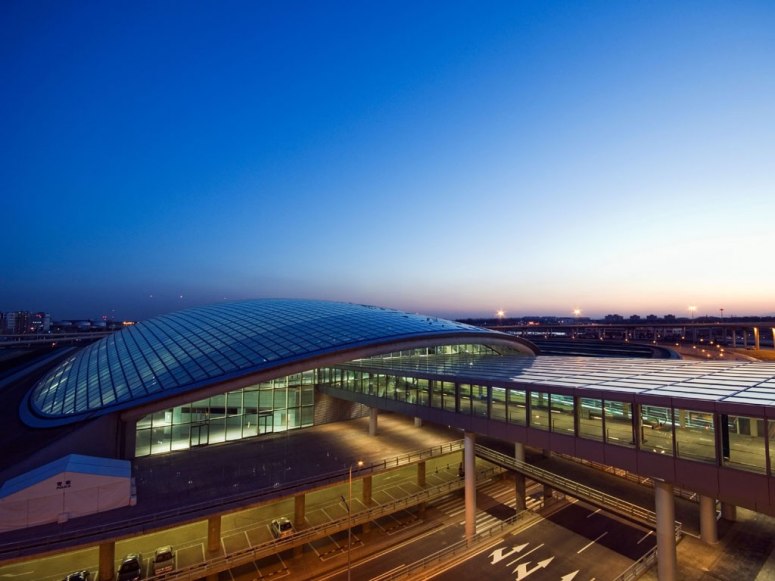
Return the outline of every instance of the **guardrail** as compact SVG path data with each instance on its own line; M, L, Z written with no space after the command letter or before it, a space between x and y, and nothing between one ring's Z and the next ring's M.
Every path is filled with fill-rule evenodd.
M605 509L636 521L642 522L651 527L656 527L656 514L646 509L566 478L480 445L475 445L475 451L476 455L503 467L515 470L543 483L548 484L561 491Z
M330 522L297 531L292 536L267 542L210 559L201 563L158 576L147 577L148 581L158 580L181 581L198 579L215 574L296 546L305 544L318 539L376 519L447 495L464 487L464 480L460 479L431 487L401 499L379 506L358 511ZM503 472L501 467L492 467L477 471L477 482L484 482Z
M446 564L456 557L461 557L478 548L483 542L519 525L526 526L540 519L535 513L525 510L485 530L475 534L471 540L462 540L417 561L407 565L402 565L381 575L375 577L370 581L390 581L407 577L413 577L422 571L427 571Z
M658 548L655 544L655 546L620 575L616 577L613 581L634 581L639 578L647 571L655 565L658 559ZM682 538L682 524L677 522L675 529L675 538L677 544Z
M645 476L640 476L623 469L611 466L561 453L552 453L555 455L566 460L579 464L590 467L594 469L620 477L643 486L653 487L653 479ZM674 485L674 496L688 500L695 503L699 503L699 494L692 491L688 491Z
M234 494L153 513L98 526L86 526L64 533L45 535L31 533L23 539L0 544L0 561L66 546L84 545L103 541L107 538L148 532L187 520L206 517L214 513L223 513L245 508L249 506L303 492L307 492L346 480L349 474L348 467L310 478L298 480L284 486ZM353 479L393 469L431 458L445 455L463 450L463 439L425 449L407 453L359 467L352 467Z

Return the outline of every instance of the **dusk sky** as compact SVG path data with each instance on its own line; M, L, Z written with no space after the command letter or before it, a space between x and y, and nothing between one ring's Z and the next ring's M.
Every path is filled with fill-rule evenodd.
M775 314L775 1L615 2L439 2L149 1L115 2L6 0L0 3L0 244L0 310L46 310L56 319L108 316L135 320L193 305L248 298L301 297L374 304L447 317L536 314L601 316L610 313L688 316L688 305L697 305L696 315Z

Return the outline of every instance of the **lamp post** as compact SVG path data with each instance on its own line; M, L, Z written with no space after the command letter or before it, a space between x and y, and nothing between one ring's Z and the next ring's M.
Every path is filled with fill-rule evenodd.
M348 481L348 492L349 502L347 503L348 517L348 533L347 556L347 579L350 581L351 577L351 544L352 530L351 526L352 486L352 475L353 465L350 463ZM359 468L363 466L363 461L357 461L357 467Z

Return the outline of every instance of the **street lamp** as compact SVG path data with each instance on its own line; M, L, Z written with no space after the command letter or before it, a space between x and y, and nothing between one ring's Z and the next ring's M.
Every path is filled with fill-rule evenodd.
M350 581L351 577L351 543L352 533L351 522L352 490L352 474L353 466L352 463L349 467L348 490L349 502L347 503L348 519L348 534L347 555L348 559L347 566L347 579ZM360 468L363 466L363 461L357 461L357 467Z

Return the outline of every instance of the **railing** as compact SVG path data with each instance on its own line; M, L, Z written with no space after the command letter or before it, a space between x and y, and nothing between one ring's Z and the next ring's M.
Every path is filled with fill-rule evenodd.
M0 544L0 560L31 554L60 547L64 545L83 545L100 541L108 537L155 530L166 524L176 524L184 520L245 508L252 505L302 492L306 492L338 482L343 482L348 478L349 468L343 468L329 473L295 481L289 485L276 488L268 488L224 496L218 498L120 521L105 525L81 527L68 532L50 535L42 535L31 532L28 538ZM462 450L464 441L458 440L430 448L411 452L353 469L352 476L358 478L407 465L431 458L445 455ZM11 531L21 535L20 531Z
M446 564L456 557L461 557L478 548L483 542L514 528L518 525L526 526L540 519L538 515L530 511L521 511L521 512L485 530L478 533L470 540L462 540L417 561L407 565L402 565L381 575L374 577L371 581L390 581L407 577L414 577L422 571L427 571Z
M612 581L634 581L640 578L643 574L654 566L658 559L658 548L656 545L621 574ZM676 544L683 538L681 523L676 523L675 534Z
M147 577L149 581L160 579L179 581L198 579L248 563L296 546L305 544L335 533L420 504L438 499L464 487L464 480L460 479L430 487L401 499L379 506L362 510L326 523L297 531L290 537L268 541L255 546L212 558L200 563L162 575ZM484 482L500 474L503 470L498 466L477 471L477 482Z
M495 451L480 445L475 445L475 451L476 455L504 467L513 469L543 483L548 484L561 491L583 500L636 521L642 522L652 527L656 527L656 517L655 513L632 503L627 502L592 488L542 469L528 463L517 460L512 457Z
M637 475L626 470L561 453L553 453L558 457L586 466L588 466L599 471L611 474L643 486L653 487L653 479L649 477ZM695 492L685 490L674 485L674 496L680 497L695 503L699 503L699 494Z

